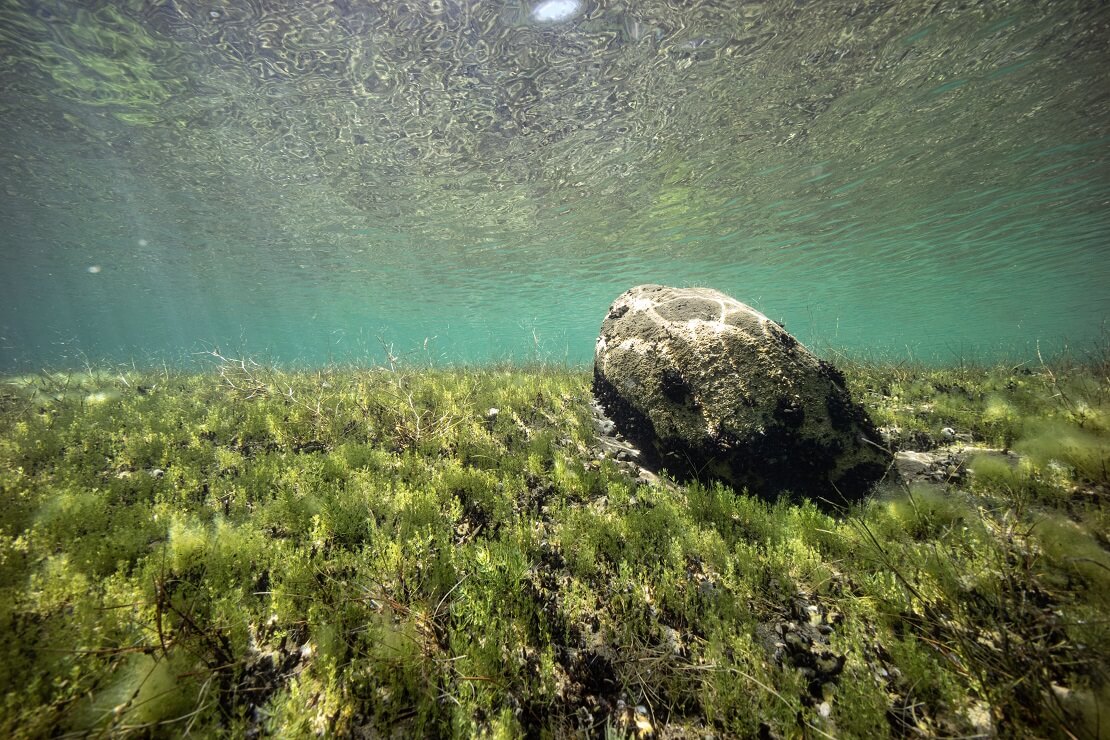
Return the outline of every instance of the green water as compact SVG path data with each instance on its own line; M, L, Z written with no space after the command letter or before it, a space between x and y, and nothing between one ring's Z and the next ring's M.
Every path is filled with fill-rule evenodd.
M186 362L212 346L294 364L383 358L382 346L440 363L532 358L586 362L607 306L622 290L641 282L712 286L759 308L817 349L930 360L1032 355L1097 342L1110 315L1110 6L1100 2L683 2L416 0L409 2L0 2L0 338L0 370L99 362Z

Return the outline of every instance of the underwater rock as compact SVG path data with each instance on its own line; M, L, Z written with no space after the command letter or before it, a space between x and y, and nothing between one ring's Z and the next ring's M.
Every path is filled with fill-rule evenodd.
M786 489L802 496L839 503L860 498L891 468L891 455L878 444L879 434L862 407L852 402L840 372L832 365L816 358L778 324L752 308L716 290L642 285L627 291L613 303L602 325L596 348L593 392L620 432L644 452L645 458L679 477L715 478L769 498Z

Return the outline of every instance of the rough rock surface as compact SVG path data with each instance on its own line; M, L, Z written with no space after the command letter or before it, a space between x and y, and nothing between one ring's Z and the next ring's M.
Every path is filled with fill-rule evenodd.
M891 456L878 445L879 435L863 408L852 402L838 369L812 355L778 324L748 306L712 289L640 285L626 292L612 304L597 341L593 393L619 430L642 450L648 459L679 477L716 478L770 498L785 490L814 499L841 502L861 498L891 467Z

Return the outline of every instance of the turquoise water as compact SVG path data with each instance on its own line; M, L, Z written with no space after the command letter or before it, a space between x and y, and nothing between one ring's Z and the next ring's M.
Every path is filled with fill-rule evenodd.
M289 363L382 360L384 346L421 361L588 360L605 309L620 292L640 282L712 286L760 309L817 350L944 362L1054 352L1099 341L1110 312L1110 7L1101 2L682 2L415 0L408 2L0 2L0 251L0 371L97 362L189 362L211 348Z

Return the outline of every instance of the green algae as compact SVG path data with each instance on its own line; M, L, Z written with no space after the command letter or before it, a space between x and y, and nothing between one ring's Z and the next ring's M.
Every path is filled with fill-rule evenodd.
M644 484L628 467L600 452L589 406L589 374L566 368L348 369L290 372L223 359L211 373L39 374L0 385L0 622L8 638L0 644L1 732L17 738L79 733L233 736L255 733L292 736L388 733L465 736L680 736L980 734L1095 736L1105 722L1110 631L1104 620L1109 583L1106 366L929 369L842 363L853 393L905 449L936 447L946 426L971 444L1017 452L982 454L945 484L888 485L865 503L832 516L796 495L768 503L717 484Z

